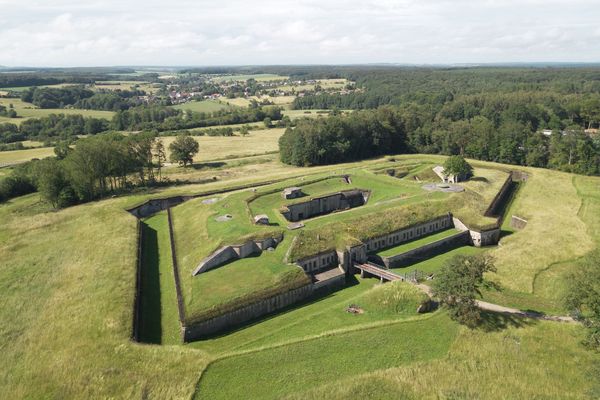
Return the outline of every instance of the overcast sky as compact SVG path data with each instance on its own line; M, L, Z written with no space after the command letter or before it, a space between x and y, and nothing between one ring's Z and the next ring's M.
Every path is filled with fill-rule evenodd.
M15 66L187 65L403 63L414 64L555 61L600 62L600 0L331 0L284 0L262 1L240 0L76 0L0 0L0 65Z

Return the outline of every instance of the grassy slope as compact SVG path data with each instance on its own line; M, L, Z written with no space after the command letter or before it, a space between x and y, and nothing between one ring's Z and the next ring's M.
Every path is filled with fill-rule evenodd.
M588 226L598 226L600 218L594 213L579 215L582 201L573 182L573 175L543 170L531 169L530 178L522 187L509 212L529 220L526 228L504 237L501 242L501 246L492 252L497 261L498 273L493 276L505 289L499 293L486 293L485 298L498 303L552 313L563 313L567 311L562 308L563 280L560 274L550 277L558 271L568 271L576 260L594 248L600 239L597 235L597 231L589 230ZM599 178L578 178L574 182L581 182L585 179L589 182L596 182L594 190L597 194ZM539 274L540 278L540 292L534 293L534 283Z
M136 234L136 220L123 211L123 200L107 201L74 207L58 212L45 212L36 195L30 195L0 207L0 288L2 303L0 310L0 392L6 398L97 398L184 397L191 393L198 371L206 363L199 354L174 348L136 345L130 342L133 294L135 282Z
M196 398L225 399L240 398L267 399L276 398L302 390L308 386L324 384L344 376L370 372L380 369L394 367L442 357L448 350L457 333L457 326L442 315L413 322L399 322L384 326L318 338L258 352L224 359L213 364L204 372ZM229 384L223 385L222 376L230 376Z
M547 322L512 321L499 318L491 323L498 328L490 332L461 328L447 355L436 359L390 369L383 369L360 376L342 377L337 381L312 389L308 387L287 398L304 400L319 399L489 399L578 399L595 398L600 390L592 364L599 365L599 358L580 346L581 332L577 326Z
M0 289L3 301L0 310L0 391L6 398L41 397L80 398L101 397L124 398L187 398L193 393L198 375L214 354L210 342L204 347L139 346L129 342L135 261L135 221L121 209L146 199L148 194L103 201L49 214L33 194L0 206ZM307 386L300 388L299 398L396 398L405 392L419 398L459 397L508 398L583 398L591 389L595 376L589 373L592 361L599 359L582 350L579 344L581 331L579 327L549 323L539 323L486 333L461 329L447 356L425 363L413 363L408 366L372 372L357 378L337 375L342 381L316 388L314 393L303 393ZM263 327L262 335L274 334L279 325L281 338L296 330L285 327L298 317L288 312L232 335L229 346L259 337L261 332L250 329ZM575 177L574 182L585 199L579 212L581 219L593 221L598 214L598 178ZM226 182L168 188L152 195L187 193L248 181L246 177ZM288 169L264 172L264 176L287 176L327 170L319 167L312 169ZM269 357L264 361L279 370L299 360L290 356L275 364ZM511 245L518 252L523 245L544 246L547 238L538 238L534 243L513 241ZM360 364L371 356L370 348L355 352L355 363ZM599 225L587 222L587 235L596 235ZM223 382L236 383L230 375L216 375ZM551 234L572 229L568 225L555 227ZM566 234L567 246L578 237ZM547 172L550 182L561 173ZM507 238L517 237L528 231L529 227ZM537 201L544 201L548 194L542 191ZM432 155L422 159L441 160ZM353 348L348 344L341 352ZM536 296L538 278L534 282ZM415 155L399 159L414 159ZM272 370L263 369L267 376Z

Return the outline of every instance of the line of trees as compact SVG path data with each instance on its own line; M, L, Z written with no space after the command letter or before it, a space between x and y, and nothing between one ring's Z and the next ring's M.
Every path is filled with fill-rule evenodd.
M453 114L456 104L446 107L436 114L426 107L412 104L398 107L383 107L355 112L349 115L334 115L325 120L314 120L298 121L295 128L288 128L279 143L281 160L289 164L303 166L358 160L379 155L409 152L454 155L504 163L556 169L581 174L600 175L600 136L593 137L584 133L582 126L568 120L560 121L559 127L566 125L565 129L554 128L550 136L539 133L539 128L547 125L533 121L537 107L511 102L504 103L499 98L499 108L490 110L488 102L472 103L470 107L457 107L461 111Z
M143 102L137 98L146 94L140 90L125 90L105 91L95 92L82 85L59 87L32 87L22 92L21 97L22 101L31 103L40 108L46 109L51 108L63 108L67 106L71 106L75 108L111 111L125 110L142 104Z
M134 108L124 111L117 112L113 118L111 126L116 130L133 130L152 129L160 131L178 130L202 127L207 127L223 125L249 123L263 121L267 118L271 120L280 120L282 117L282 109L279 107L270 107L224 110L216 111L211 113L183 111L169 107L152 106Z
M379 155L403 153L408 151L403 121L400 114L395 109L384 107L373 111L358 111L348 115L335 115L325 119L302 119L297 121L295 128L288 128L279 140L280 158L285 163L300 166L305 166L343 162L362 159Z
M18 127L16 124L8 123L0 124L0 143L11 143L26 140L34 140L45 141L49 139L66 140L72 140L76 139L77 135L93 135L107 131L110 127L109 121L101 118L86 117L76 114L71 115L59 114L50 114L49 116L40 118L33 118L23 121Z
M65 207L76 203L89 201L112 193L124 191L136 186L144 186L156 184L162 179L161 169L166 160L166 153L162 141L158 140L155 132L144 132L127 136L117 133L96 136L80 140L75 148L70 148L65 142L55 148L56 156L34 161L18 166L9 177L2 180L0 186L0 201L38 190L40 195L55 207Z

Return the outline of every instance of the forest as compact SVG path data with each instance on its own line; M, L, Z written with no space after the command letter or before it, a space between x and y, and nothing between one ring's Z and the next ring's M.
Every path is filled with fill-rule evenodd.
M600 139L596 130L600 121L600 71L584 69L533 69L401 70L394 71L376 71L348 72L347 79L355 79L360 90L346 95L328 94L300 97L293 102L295 108L366 109L355 116L337 116L326 122L322 121L314 125L299 123L295 130L289 129L281 140L281 160L298 166L328 163L332 160L347 161L397 152L397 147L390 147L380 136L391 137L394 143L409 152L447 154L458 154L483 160L556 169L583 174L595 175L600 173ZM393 114L395 123L372 123L385 114ZM320 136L318 148L310 145Z

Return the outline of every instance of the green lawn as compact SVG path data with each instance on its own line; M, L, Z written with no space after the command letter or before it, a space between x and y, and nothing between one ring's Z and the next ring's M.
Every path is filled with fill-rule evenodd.
M280 245L274 252L265 251L261 254L238 260L208 271L194 277L189 280L185 280L188 286L185 285L186 321L196 321L215 316L227 310L232 310L253 302L308 284L310 282L300 267L283 264L285 246Z
M144 239L142 257L141 306L140 338L142 342L164 344L176 344L181 342L178 316L177 301L168 228L168 218L165 210L143 221L142 226Z
M427 274L436 273L440 270L445 263L455 256L460 255L476 255L490 250L487 248L483 248L471 246L463 246L458 248L450 250L446 252L416 263L406 267L402 267L393 269L394 272L401 275L409 275L415 271L420 271Z
M415 249L427 244L435 242L439 240L444 239L453 235L457 234L459 231L456 229L452 228L446 230L428 235L424 237L401 244L384 250L376 253L377 255L383 257L387 257L401 254Z
M297 392L304 391L308 388L325 384L347 376L354 376L383 369L409 365L441 358L447 353L458 332L458 326L443 314L439 313L408 322L395 322L385 325L306 340L286 345L226 358L211 364L203 374L195 398L226 399L242 398L249 399L272 399ZM225 376L229 377L227 385L222 381Z

